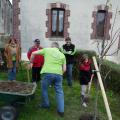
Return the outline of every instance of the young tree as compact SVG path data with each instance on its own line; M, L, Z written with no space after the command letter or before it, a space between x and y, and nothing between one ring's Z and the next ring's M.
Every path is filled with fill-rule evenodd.
M109 41L104 39L101 40L101 44L99 41L95 41L97 42L97 46L99 55L99 70L101 73L101 68L103 60L106 56L111 56L119 52L120 48L120 46L116 47L115 51L114 51L110 53L110 51L113 46L115 46L116 43L120 42L119 37L120 39L120 26L116 26L118 27L115 31L115 25L117 24L116 21L118 15L120 15L120 12L117 5L116 9L115 14L112 25L110 35L110 39ZM97 119L98 107L99 89L99 84L97 80L97 89L95 102L94 111L94 120L95 120ZM112 5L110 0L107 0L105 5L111 9ZM111 71L110 69L107 74L106 72L106 74L105 77L102 76L104 82L105 80ZM119 46L120 44L120 43L118 44Z

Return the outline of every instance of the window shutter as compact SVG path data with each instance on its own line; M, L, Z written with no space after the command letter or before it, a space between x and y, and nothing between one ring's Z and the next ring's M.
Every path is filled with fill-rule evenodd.
M93 19L93 23L91 25L92 30L93 30L91 34L91 39L97 39L96 34L96 28L97 16L97 12L95 11L93 11L92 15Z
M68 29L70 25L69 24L68 18L70 15L70 10L66 10L65 13L64 28L64 38L70 37L69 36Z
M110 20L112 17L112 12L108 12L106 20L106 28L105 32L106 30L105 34L105 38L106 40L110 40L110 35L109 30L110 32L111 26Z
M52 24L51 17L51 9L46 9L46 14L48 18L48 21L46 21L47 32L46 33L46 38L52 37L51 36L51 22Z

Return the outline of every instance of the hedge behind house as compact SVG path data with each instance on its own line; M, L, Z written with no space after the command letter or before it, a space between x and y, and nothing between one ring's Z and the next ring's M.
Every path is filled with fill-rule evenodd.
M102 66L101 69L101 74L105 88L113 91L119 94L120 94L120 65L117 64L113 62L107 60L103 60ZM92 51L84 50L80 50L76 52L75 57L75 62L73 70L73 76L74 80L78 80L79 78L79 61L82 55L84 54L88 54L88 55L92 60L92 56L96 56L96 52ZM104 81L104 79L106 75L108 72L109 70L110 72L106 78Z

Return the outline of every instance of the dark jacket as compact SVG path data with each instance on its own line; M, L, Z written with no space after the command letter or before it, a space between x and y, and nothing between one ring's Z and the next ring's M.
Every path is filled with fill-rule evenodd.
M64 54L65 55L67 64L73 64L74 62L74 55L76 51L75 46L76 45L72 44L67 45L69 44L64 44L62 47L62 51Z

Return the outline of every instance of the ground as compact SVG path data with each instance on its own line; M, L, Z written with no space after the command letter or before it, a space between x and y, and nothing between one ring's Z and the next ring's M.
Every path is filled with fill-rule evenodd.
M79 120L81 114L85 114L89 113L93 114L94 112L94 104L96 93L96 89L94 84L92 87L90 96L91 98L88 108L83 108L80 101L80 86L78 81L75 81L74 84L73 88L69 88L66 84L66 80L63 81L63 85L65 96L65 114L64 118L61 118L57 115L56 110L56 104L54 94L54 88L49 88L49 95L51 103L51 108L48 110L39 109L37 106L40 102L41 101L40 92L40 85L38 84L35 94L35 97L30 101L25 104L21 109L20 115L19 116L19 120ZM113 118L113 120L119 120L120 118L119 110L120 106L120 101L119 103L120 97L116 93L115 95L112 91L108 91L107 89L107 94L109 103L110 105L111 111ZM100 90L99 92L98 111L99 115L101 119L99 120L107 120L107 117L106 112L101 94ZM17 75L17 80L24 81L28 82L27 81L27 72L24 70L20 70ZM7 73L4 73L0 72L0 80L5 80L6 78ZM0 106L3 106L4 103L1 100Z

